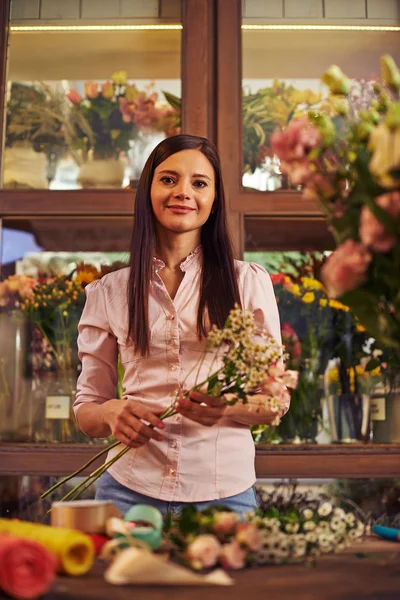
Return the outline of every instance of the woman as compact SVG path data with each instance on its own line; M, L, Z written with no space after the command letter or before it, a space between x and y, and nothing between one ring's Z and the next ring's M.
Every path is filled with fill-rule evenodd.
M112 273L86 287L87 301L80 321L78 345L82 366L74 408L79 425L84 432L93 437L106 437L111 435L131 449L100 478L96 498L111 500L124 513L135 503L153 504L163 512L179 512L183 503L191 502L202 508L216 502L242 513L255 508L254 446L248 425L272 422L277 413L249 411L249 405L226 406L221 398L209 397L201 393L192 393L190 400L181 400L179 414L160 422L159 415L171 404L182 385L189 389L194 385L197 369L193 369L205 347L205 336L211 324L223 325L230 310L236 302L253 311L257 327L267 330L280 341L279 316L270 278L264 269L257 265L234 260L227 224L227 214L219 160L216 149L207 139L186 135L165 138L152 152L142 172L137 191L129 268ZM124 369L124 399L115 399L118 376L117 361L119 355ZM199 373L200 381L206 378L212 358L210 351ZM109 460L118 450L114 449L109 454Z

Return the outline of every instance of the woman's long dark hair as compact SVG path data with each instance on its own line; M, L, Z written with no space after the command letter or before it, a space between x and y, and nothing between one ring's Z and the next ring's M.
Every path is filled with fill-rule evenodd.
M155 169L171 155L184 150L199 150L211 162L215 175L215 198L213 210L201 231L201 242L203 250L203 262L197 320L197 331L200 338L207 334L205 314L207 313L211 324L215 324L219 327L223 326L230 311L237 302L240 306L240 297L234 263L232 242L229 234L226 205L219 158L217 151L213 144L205 138L189 135L178 135L167 138L157 145L147 160L138 184L135 207L135 218L131 241L130 266L130 274L128 286L129 323L128 330L128 341L134 344L137 353L143 356L148 355L149 349L148 329L149 325L148 311L150 283L152 278L153 258L157 245L156 223L152 208L150 193Z

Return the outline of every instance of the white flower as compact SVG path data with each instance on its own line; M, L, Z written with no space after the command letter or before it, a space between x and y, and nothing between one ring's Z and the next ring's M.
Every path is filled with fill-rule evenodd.
M318 539L317 536L318 535L314 532L308 532L305 536L306 541L310 543L316 543Z
M345 511L341 508L339 507L335 507L333 512L334 516L340 518L340 519L344 519L346 515Z
M355 516L351 513L347 513L345 516L345 520L346 524L351 525L349 526L354 526L355 524Z
M304 521L303 527L304 531L313 531L316 527L316 525L314 521L306 521L305 523Z
M306 520L309 520L313 518L314 514L314 512L310 509L306 509L303 511L303 515Z
M330 525L328 521L320 521L317 528L319 532L329 532L330 530Z
M333 517L330 522L330 526L333 531L339 531L346 530L346 525L343 520L339 517L335 516L337 517Z
M287 523L285 526L285 531L289 533L297 533L297 532L299 529L299 524L296 522L292 522L294 523Z
M325 502L318 508L318 512L319 516L324 517L329 515L332 511L332 506L329 502Z

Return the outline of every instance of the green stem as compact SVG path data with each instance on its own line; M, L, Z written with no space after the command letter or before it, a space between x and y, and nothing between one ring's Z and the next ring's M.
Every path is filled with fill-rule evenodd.
M45 498L54 491L60 486L79 474L89 466L101 456L107 452L121 443L117 441L112 444L108 446L103 449L82 466L74 472L66 477L59 481L40 496L43 500Z

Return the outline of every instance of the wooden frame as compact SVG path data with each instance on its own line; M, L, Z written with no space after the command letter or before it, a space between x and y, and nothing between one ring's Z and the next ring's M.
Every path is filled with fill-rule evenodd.
M183 131L196 135L215 138L215 38L214 32L215 18L215 0L183 0L183 27L181 60L182 68L181 72L183 92L182 113ZM134 209L135 193L125 190L75 190L71 191L27 190L16 190L0 189L0 217L13 216L72 216L76 215L107 216L131 216ZM6 78L6 50L8 43L8 28L10 0L5 0L1 3L0 44L2 60L0 64L0 127L2 123Z
M400 445L310 445L298 445L256 446L256 473L258 479L272 478L276 479L297 478L361 478L400 477ZM0 443L0 475L46 475L65 476L75 471L104 447L103 445L77 444L12 444ZM105 460L104 456L83 472L87 475Z
M231 210L238 213L248 215L252 214L265 216L269 215L283 218L297 216L314 218L322 215L318 202L304 200L298 192L294 191L261 192L242 187L243 162L242 157L242 45L241 27L242 21L242 0L217 0L218 6L217 28L218 55L218 121L217 140L226 181L226 188ZM243 254L245 236L243 231L234 231L235 238L241 242L239 253ZM243 218L238 221L244 228L244 222ZM227 68L227 57L229 57L229 68ZM329 235L327 230L327 240Z

